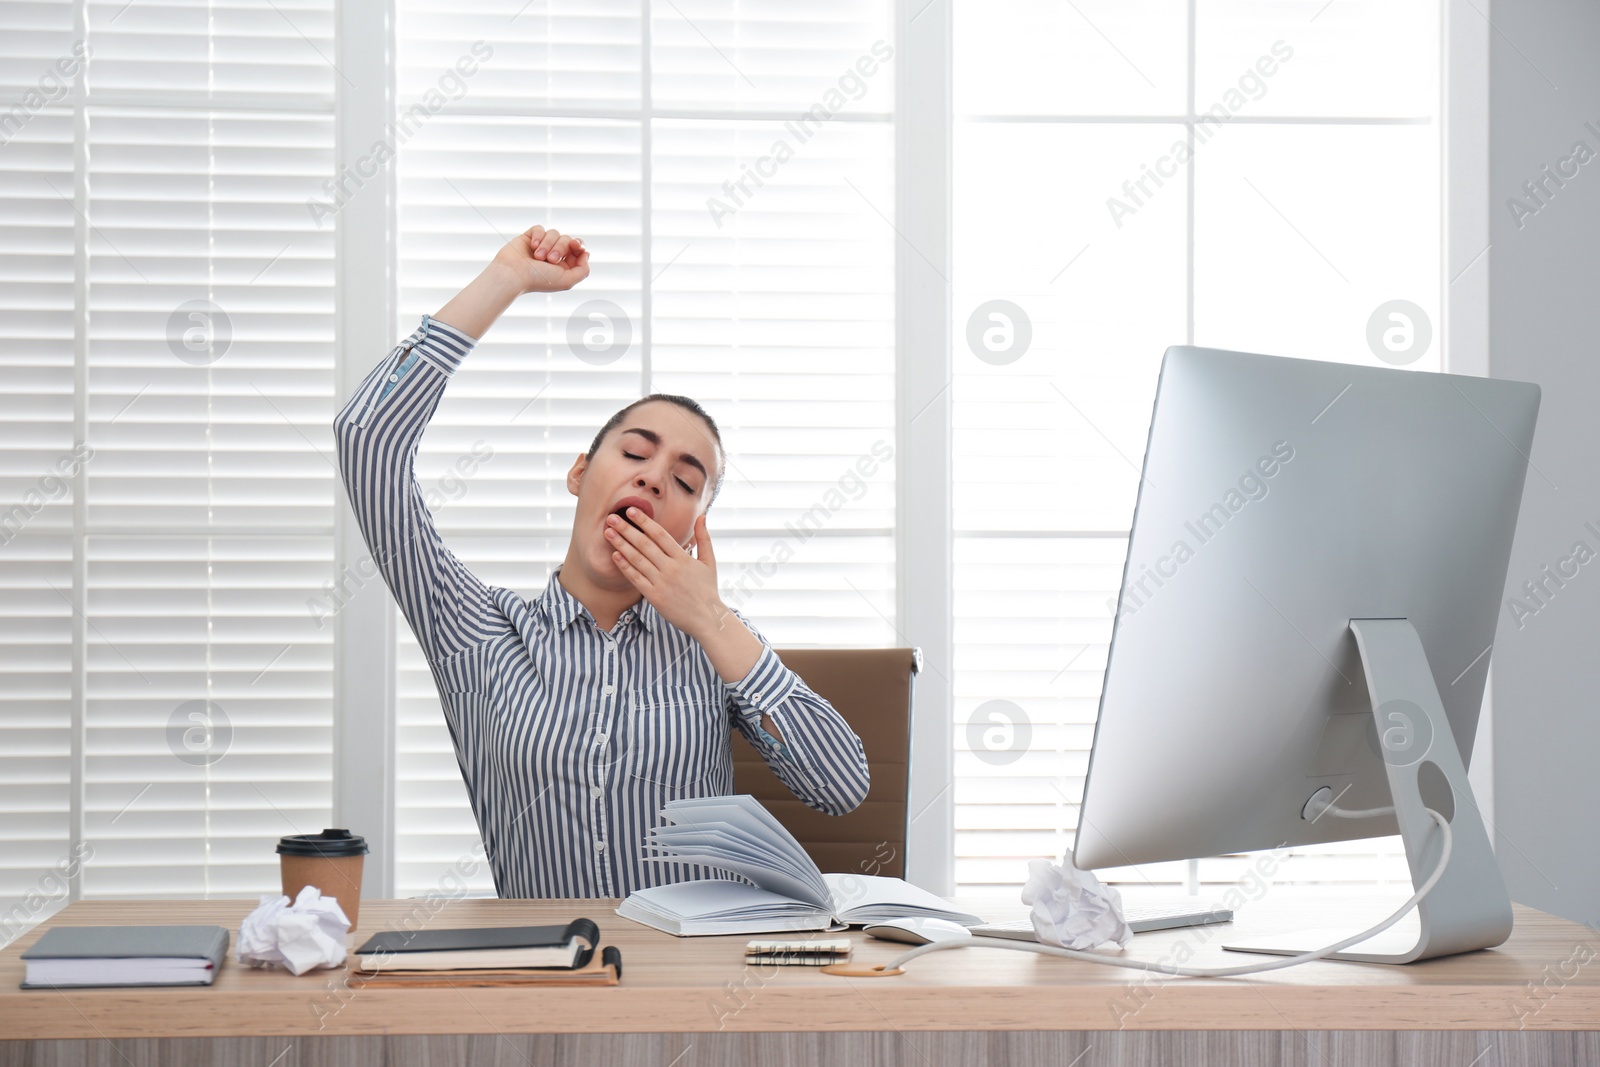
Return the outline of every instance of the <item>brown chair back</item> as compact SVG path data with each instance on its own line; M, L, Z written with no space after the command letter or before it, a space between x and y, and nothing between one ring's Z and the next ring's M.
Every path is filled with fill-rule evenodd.
M780 659L815 692L830 702L861 739L871 772L869 794L858 808L842 816L831 816L808 807L787 788L739 733L732 733L735 792L753 795L792 833L824 873L848 873L904 877L909 779L910 735L913 677L920 665L920 651L912 648L886 649L777 649Z

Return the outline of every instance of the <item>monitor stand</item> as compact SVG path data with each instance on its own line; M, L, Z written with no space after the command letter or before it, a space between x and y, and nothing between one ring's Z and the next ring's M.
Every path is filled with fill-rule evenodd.
M1513 928L1510 901L1419 637L1407 619L1351 619L1367 682L1397 820L1415 887L1426 881L1437 865L1443 835L1424 807L1432 807L1445 817L1452 830L1452 855L1444 875L1416 908L1416 920L1409 927L1403 922L1377 936L1326 958L1364 962L1398 964L1496 946L1505 941ZM1357 930L1306 930L1226 944L1227 950L1295 955L1338 942Z

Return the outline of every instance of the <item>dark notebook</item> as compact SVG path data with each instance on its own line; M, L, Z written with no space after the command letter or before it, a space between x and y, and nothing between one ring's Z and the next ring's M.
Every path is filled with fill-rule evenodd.
M587 964L600 935L595 922L581 917L564 926L493 927L386 931L373 935L356 950L361 970L375 972L402 970L442 970L500 968L580 968Z
M53 926L21 955L25 965L24 989L99 986L211 985L228 950L229 930L215 925L147 925L143 926Z
M386 971L372 972L359 969L353 970L346 979L347 987L427 988L569 986L614 986L619 984L622 969L620 951L614 946L606 946L600 953L589 953L589 960L584 966L575 968L522 968Z

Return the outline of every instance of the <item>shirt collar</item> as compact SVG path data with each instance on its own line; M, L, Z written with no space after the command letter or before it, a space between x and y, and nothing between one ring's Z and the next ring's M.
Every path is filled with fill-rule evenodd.
M558 632L564 631L568 625L585 612L583 606L558 581L559 567L550 576L543 594L539 599L547 615Z
M588 611L557 579L562 568L558 567L552 572L540 601L557 632L562 632L573 622L581 617L589 617L593 621ZM652 604L642 598L639 602L623 612L622 617L636 616L650 634L657 633L661 617Z
M635 607L638 616L647 631L652 635L657 634L661 617L653 605L648 600L642 599Z

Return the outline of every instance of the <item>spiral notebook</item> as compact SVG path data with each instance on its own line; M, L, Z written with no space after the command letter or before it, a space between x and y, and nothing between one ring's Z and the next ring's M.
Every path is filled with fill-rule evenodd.
M596 952L601 938L598 927L591 919L579 918L565 925L457 928L433 930L393 930L373 935L356 950L357 961L349 979L351 987L363 985L414 988L457 986L580 985L618 985L621 973L621 953L613 945Z
M373 973L401 971L448 971L477 969L562 968L570 970L584 966L600 938L597 925L590 919L580 917L565 925L399 930L386 931L373 935L356 950L360 971Z
M365 986L388 988L499 987L528 986L614 986L620 983L623 962L616 946L606 946L601 951L588 953L586 964L572 968L485 968L424 971L420 970L373 972L354 969L346 979L350 989Z

